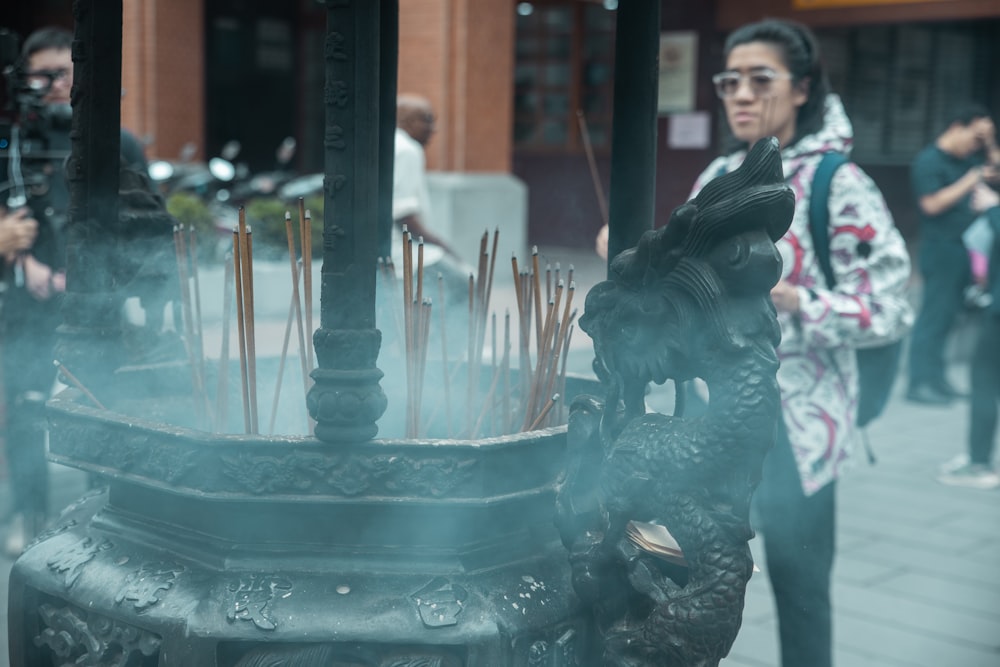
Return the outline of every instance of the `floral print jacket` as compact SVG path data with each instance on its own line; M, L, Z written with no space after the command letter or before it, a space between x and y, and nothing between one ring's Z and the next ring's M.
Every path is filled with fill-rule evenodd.
M778 351L781 364L777 375L782 397L784 420L795 455L804 493L810 495L837 478L856 445L860 434L855 424L858 396L857 368L854 349L898 340L908 332L914 317L906 293L911 264L904 242L878 189L867 175L853 163L843 165L834 175L829 195L830 255L836 286L829 290L815 253L809 228L809 203L813 176L824 152L837 151L850 155L854 133L838 96L830 95L825 102L824 128L781 150L785 176L797 199L791 228L776 245L783 259L782 278L798 286L801 311L794 315L779 313L782 338ZM696 181L692 197L714 176L738 167L746 155L743 150L714 160Z

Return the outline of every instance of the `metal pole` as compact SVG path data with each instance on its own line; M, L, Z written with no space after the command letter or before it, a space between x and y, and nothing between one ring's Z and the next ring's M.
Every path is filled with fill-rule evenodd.
M309 412L316 421L315 437L328 442L364 441L376 436L376 421L386 409L386 399L378 383L383 374L375 367L381 342L381 334L375 327L375 293L380 181L379 153L380 109L380 3L326 0L327 30L324 51L326 67L324 102L326 107L325 152L325 190L320 328L312 335L319 367L310 374L315 382L307 397Z
M382 0L382 6L380 44L380 116L379 139L379 178L378 257L388 257L391 253L391 244L393 219L392 214L392 201L395 133L396 125L396 104L398 61L398 33L399 13L398 0Z
M73 47L74 79L71 153L67 168L70 195L69 218L66 233L66 270L69 277L63 308L64 320L59 329L56 354L85 384L107 396L111 373L120 366L120 316L121 296L115 293L115 267L120 263L119 178L122 24L123 0L81 0L73 4L75 27Z
M655 209L655 181L657 138L658 59L660 24L660 0L621 0L618 7L615 53L615 77L610 191L609 200L609 263L620 252L635 245L644 231L653 228Z

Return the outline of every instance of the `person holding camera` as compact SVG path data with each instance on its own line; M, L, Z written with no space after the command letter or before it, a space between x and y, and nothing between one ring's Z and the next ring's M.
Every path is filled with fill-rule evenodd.
M39 29L26 38L17 63L5 70L10 97L16 108L9 147L0 160L0 181L3 185L0 212L0 250L4 255L4 302L0 317L0 344L6 407L5 445L12 499L12 517L4 550L13 557L19 554L28 539L41 530L48 516L48 472L45 451L46 422L43 408L56 380L53 358L56 329L61 322L61 298L66 289L65 268L66 255L65 238L70 196L64 165L70 153L71 91L73 84L72 33L56 26ZM145 171L145 160L139 140L122 130L122 161ZM16 238L10 250L3 250L2 241L5 232Z

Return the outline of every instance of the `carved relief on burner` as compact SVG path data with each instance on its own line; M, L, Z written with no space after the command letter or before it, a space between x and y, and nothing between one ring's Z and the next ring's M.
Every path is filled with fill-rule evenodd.
M42 620L39 634L34 637L34 644L39 647L47 647L53 653L51 664L57 667L75 667L81 665L100 667L121 667L138 664L141 656L149 657L157 654L162 641L159 635L134 626L68 605L41 604L38 610Z
M161 600L161 595L172 587L176 579L184 570L183 566L162 562L146 563L128 575L115 597L115 603L119 605L126 601L133 603L134 610L141 613Z
M85 565L91 561L98 553L111 549L113 545L107 539L102 539L98 542L92 538L86 537L67 549L59 552L48 559L47 567L55 573L64 575L64 584L67 589L72 587L82 573Z
M237 581L232 582L227 586L226 605L226 618L230 623L239 620L252 622L260 630L273 631L278 627L272 611L274 598L288 597L293 586L288 579L269 575L249 574Z

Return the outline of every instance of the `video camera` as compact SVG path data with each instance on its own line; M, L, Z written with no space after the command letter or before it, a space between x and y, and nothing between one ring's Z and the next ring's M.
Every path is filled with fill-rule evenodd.
M20 40L17 34L7 28L0 28L0 72L5 80L6 100L5 113L0 122L0 160L6 161L7 169L0 169L0 202L6 202L9 208L22 206L30 199L45 195L49 188L50 176L54 171L53 164L61 164L69 155L69 134L72 118L72 107L67 104L49 104L44 101L54 82L66 73L60 71L28 72L26 63L20 54Z

